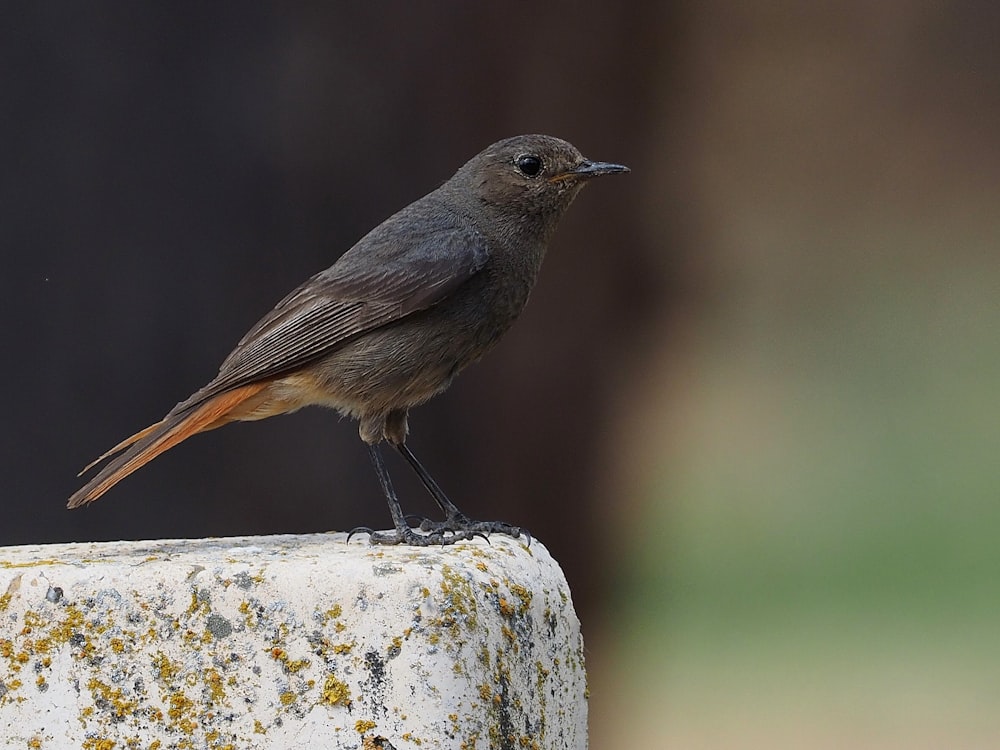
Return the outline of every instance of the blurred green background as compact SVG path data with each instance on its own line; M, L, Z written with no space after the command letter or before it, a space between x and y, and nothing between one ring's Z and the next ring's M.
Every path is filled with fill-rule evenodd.
M459 505L473 515L520 522L545 543L566 570L588 644L593 748L1000 748L1000 5L983 3L616 2L530 4L390 1L376 4L28 3L6 7L1 31L0 220L4 257L6 429L0 432L1 545L51 541L307 532L388 522L355 427L318 410L201 436L161 457L86 511L64 511L78 468L203 384L256 317L390 213L432 188L489 142L520 132L547 132L570 139L592 158L628 163L633 173L588 187L563 221L524 317L489 357L411 417L411 444ZM421 490L397 469L406 509L423 513Z
M594 747L745 748L1000 748L1000 85L997 10L902 4L852 14L832 9L732 5L700 10L681 51L692 95L680 131L688 139L689 203L697 213L707 273L717 281L711 300L685 320L681 346L652 365L622 427L619 475L632 476L633 511L643 522L619 524L615 539L629 547L596 650L610 643L614 657L597 656L595 690L613 680L614 698L595 706Z

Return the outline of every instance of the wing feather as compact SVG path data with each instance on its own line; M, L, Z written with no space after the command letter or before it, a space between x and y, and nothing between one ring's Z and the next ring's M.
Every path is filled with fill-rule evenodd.
M383 223L358 243L327 270L316 275L285 298L247 333L221 366L218 377L198 394L199 402L218 393L293 370L328 353L360 335L437 304L483 268L489 256L486 239L470 225L434 211L418 202Z

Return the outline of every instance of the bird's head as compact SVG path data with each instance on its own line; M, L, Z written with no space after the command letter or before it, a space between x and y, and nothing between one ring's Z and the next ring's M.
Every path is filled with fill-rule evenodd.
M453 179L458 189L463 190L482 205L509 215L513 218L534 216L556 220L569 205L582 186L595 177L629 171L624 165L588 160L571 144L558 138L542 135L522 135L499 141L475 156L458 171Z

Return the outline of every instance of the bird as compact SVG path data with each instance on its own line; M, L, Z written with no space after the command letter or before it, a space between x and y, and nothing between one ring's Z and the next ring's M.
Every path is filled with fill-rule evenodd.
M223 362L216 377L168 412L161 420L123 440L81 471L79 477L105 459L111 459L67 501L69 509L89 504L146 463L195 434L233 422L259 420L312 405L328 407L356 421L390 511L394 529L383 532L360 526L373 544L428 546L497 533L520 537L522 528L504 522L471 520L451 501L407 445L409 410L445 390L461 370L480 359L511 326L525 307L556 226L582 187L596 177L631 171L624 165L587 159L570 142L550 136L533 134L511 137L490 145L459 168L450 179L379 224L333 263L291 292L246 333ZM381 444L388 443L404 457L445 516L441 522L423 518L416 527L404 513L382 457Z

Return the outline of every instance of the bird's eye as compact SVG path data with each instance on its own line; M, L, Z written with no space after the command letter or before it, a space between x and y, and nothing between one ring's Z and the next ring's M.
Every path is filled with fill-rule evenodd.
M541 172L543 164L541 159L537 156L533 155L520 155L515 160L515 165L521 173L528 177L535 177Z

